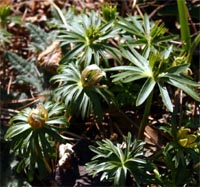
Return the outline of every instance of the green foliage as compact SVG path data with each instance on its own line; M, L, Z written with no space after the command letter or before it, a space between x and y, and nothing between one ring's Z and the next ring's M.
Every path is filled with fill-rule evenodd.
M163 186L183 186L187 184L187 185L192 186L197 186L199 181L198 182L199 172L199 155L200 151L199 142L199 137L194 133L187 134L192 129L181 127L174 136L172 142L168 142L163 151L163 156L162 161L164 158L164 162L166 165L165 171L161 171L163 169L160 169L161 181ZM193 140L191 141L191 136ZM186 142L187 140L187 144L186 146Z
M29 31L30 32L31 40L32 38L30 49L31 49L36 52L37 51L44 51L55 39L57 35L57 32L53 31L48 33L46 32L41 28L35 25L30 23L26 23L25 25Z
M27 84L29 84L31 85L39 92L43 91L43 79L42 74L40 74L37 68L37 67L34 62L28 61L24 59L20 56L15 53L8 51L6 52L6 56L11 64L12 64L12 68L13 68L17 70L19 74L17 77L18 81L21 81Z
M158 85L163 102L169 111L173 112L173 106L168 93L165 83L167 83L181 89L195 100L200 101L198 94L190 87L196 87L200 85L193 81L188 77L184 73L187 69L189 65L187 64L183 64L175 66L169 65L173 63L168 62L170 59L171 52L171 48L163 52L163 54L157 53L150 53L146 52L143 56L138 53L133 47L133 46L128 44L128 49L124 47L121 49L123 57L129 60L132 63L128 66L120 66L107 69L107 71L120 71L119 73L112 75L113 82L117 82L120 81L124 83L130 82L146 78L146 80L143 85L138 95L136 102L136 106L140 105L148 98L150 94L153 90L156 84Z
M100 15L91 12L89 16L85 14L80 15L75 17L66 28L67 30L62 31L59 37L62 46L69 46L71 43L72 47L71 49L63 58L61 63L69 63L69 60L75 57L78 57L81 64L84 64L84 66L94 63L99 65L102 59L108 67L108 55L111 55L111 57L119 61L118 53L119 54L118 49L110 44L108 40L112 39L116 36L118 29L113 28L113 23L104 23L101 19Z
M75 64L71 63L67 65L60 65L58 74L54 76L51 80L61 83L59 87L55 90L55 98L59 101L64 102L66 107L70 108L73 114L77 113L78 111L81 112L82 118L87 117L93 111L95 115L102 116L101 99L102 97L105 101L109 102L109 98L112 96L106 87L102 86L99 84L103 74L103 71L99 67L95 65L91 65L81 71L80 65Z
M137 107L145 103L143 117L139 126L138 139L132 140L130 132L124 139L122 143L114 143L107 139L97 142L97 147L91 145L90 149L96 154L86 166L93 176L101 176L101 180L107 180L112 181L114 186L125 186L127 179L131 179L134 186L156 185L169 186L197 185L199 168L199 137L188 129L183 127L178 130L176 125L173 126L173 132L166 126L162 128L171 135L172 141L168 141L163 149L157 154L153 153L152 158L161 161L154 166L150 157L146 155L145 142L138 140L143 138L145 127L148 123L148 119L151 109L153 98L160 95L164 104L171 113L176 103L169 94L174 90L170 86L181 90L198 102L200 101L196 89L200 84L192 80L189 67L194 52L200 41L200 35L197 35L193 42L191 42L185 1L177 1L181 27L181 39L184 43L183 50L178 49L174 43L175 35L170 34L162 21L151 21L146 13L143 18L136 16L119 17L116 12L117 6L110 4L102 5L102 12L96 14L94 11L77 13L75 9L61 10L51 0L53 19L48 22L51 31L47 33L44 29L30 23L25 24L29 31L31 38L31 42L28 49L32 50L30 60L24 59L15 53L7 51L5 55L12 67L18 71L17 81L31 86L39 93L43 92L45 80L44 74L39 72L36 63L38 52L42 52L50 46L54 40L60 40L63 58L59 63L57 74L52 77L52 94L43 105L39 103L36 109L25 108L10 120L10 125L4 138L11 144L11 148L19 160L17 167L18 172L25 171L29 180L33 180L34 173L38 171L42 178L46 172L53 172L49 164L49 159L56 159L56 142L64 142L61 133L69 125L66 120L69 114L76 117L81 116L84 120L92 114L95 121L101 124L105 107L107 112L111 102L116 111L128 106L134 107L135 102ZM9 42L9 33L2 27L0 34L0 41L4 41L1 48L6 49L5 44ZM8 20L9 10L0 8L0 18L3 25ZM194 124L195 128L199 125Z
M51 169L47 161L47 159L56 157L54 146L55 146L54 141L62 142L63 140L59 133L59 128L58 124L61 124L67 127L67 123L66 118L64 115L64 106L52 102L48 102L43 105L45 109L37 108L35 109L27 108L21 111L15 116L10 120L10 126L5 135L5 139L11 142L11 147L17 156L21 157L21 160L18 165L17 170L18 172L22 172L25 169L27 169L30 181L34 178L32 178L36 168L37 168L41 176L44 177L46 171L51 172ZM47 110L48 116L45 120L44 126L33 126L30 120L35 120L35 122L42 119L37 116L44 111L42 110ZM33 115L33 111L37 112Z
M110 3L104 3L106 4L102 5L102 15L104 19L105 20L109 22L110 21L114 20L116 18L117 14L117 6L116 4L114 5Z
M91 159L93 160L86 164L87 168L93 176L101 175L101 180L111 180L114 186L125 186L128 175L133 177L133 181L139 186L146 183L147 181L150 182L151 176L147 174L147 170L149 173L152 168L151 164L146 160L144 148L145 142L139 141L136 139L132 140L131 134L129 132L128 135L121 144L117 143L116 144L112 142L108 139L102 140L102 142L98 141L97 143L98 147L90 146L91 150L97 154Z
M1 5L0 3L0 26L1 24L3 27L6 22L8 18L11 13L11 9L10 9L9 5Z
M186 1L184 0L177 0L178 10L179 16L179 20L181 28L180 30L181 32L181 39L183 43L183 45L182 45L185 52L189 52L190 50L191 45L190 30L188 20L188 12L186 4Z
M6 29L2 28L0 28L0 43L1 41L0 45L3 49L2 43L3 45L3 42L10 43L9 39L7 38L12 35L10 34L12 33L7 32Z
M69 8L68 10L64 9L63 9L58 12L58 11L55 7L51 7L51 13L53 17L46 23L52 28L54 28L58 30L59 32L61 28L62 29L68 29L64 26L67 25L65 26L69 25L66 23L71 23L76 15L75 16L75 12L73 8Z
M122 31L121 33L123 38L130 44L136 46L134 47L139 46L144 48L144 52L157 49L157 50L161 49L165 49L171 40L175 39L176 36L171 35L167 35L165 34L169 31L168 30L164 25L164 23L159 21L151 22L150 23L149 17L145 13L143 20L139 17L135 16L129 16L125 18L120 18L120 20L116 25L123 30Z

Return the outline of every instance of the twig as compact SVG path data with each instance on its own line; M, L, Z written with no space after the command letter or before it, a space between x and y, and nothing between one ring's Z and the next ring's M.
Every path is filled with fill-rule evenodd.
M7 90L7 94L9 95L10 93L10 89L12 82L13 76L10 76L10 77Z

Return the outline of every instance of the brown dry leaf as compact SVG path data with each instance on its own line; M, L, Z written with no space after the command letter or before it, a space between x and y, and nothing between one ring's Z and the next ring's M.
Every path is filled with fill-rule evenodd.
M55 73L60 61L62 56L61 48L59 46L59 42L55 41L56 42L53 42L50 46L46 48L46 50L39 54L37 61L37 65L43 68L49 72L51 73Z
M12 4L12 0L1 0L0 3L0 5L11 5Z
M73 149L71 148L74 147L70 144L68 143L66 144L61 144L59 147L59 157L58 166L63 169L71 169L72 166L71 161L72 156L74 153Z

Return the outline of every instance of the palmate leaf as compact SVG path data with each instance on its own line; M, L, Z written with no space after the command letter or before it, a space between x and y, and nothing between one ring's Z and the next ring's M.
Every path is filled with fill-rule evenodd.
M63 104L50 102L48 102L44 104L44 107L48 109L48 113L49 119L52 119L52 116L54 116L62 114L65 108Z
M147 76L141 71L142 70L136 67L129 66L129 69L127 66L127 71L118 73L119 74L112 75L111 78L113 78L112 81L113 82L121 81L125 83L131 82L139 79L145 78ZM126 70L126 67L124 66L119 66L119 67L110 68L109 70L113 71L118 70Z
M55 76L50 80L61 83L58 88L55 89L55 97L58 102L65 102L65 107L70 108L71 114L81 114L82 118L89 116L90 113L93 112L100 117L102 112L101 107L101 101L102 99L108 102L108 92L104 91L99 84L99 81L105 76L103 71L95 64L91 65L87 67L82 70L78 63L73 63L66 65L60 65L59 70L60 74Z
M29 117L32 113L30 112L34 111L29 108L27 108L18 113L17 115L10 120L10 125L11 125L8 129L5 135L5 139L8 141L11 141L11 145L14 150L19 150L17 154L18 154L23 157L24 156L26 157L30 152L31 150L35 151L33 147L35 146L34 142L39 141L38 146L42 145L42 147L46 147L46 149L51 149L50 147L48 148L48 144L44 145L43 146L41 141L42 139L44 143L44 138L48 141L50 146L50 141L49 137L56 139L58 141L63 141L63 140L57 131L57 128L54 128L53 125L58 124L62 124L66 125L67 123L65 118L63 115L63 110L64 108L61 104L61 106L57 103L53 104L52 102L48 102L43 105L47 108L44 108L50 111L55 111L55 113L50 114L44 126L39 128L33 127L33 126L29 124ZM43 152L42 148L39 149ZM40 137L43 136L43 139ZM48 134L49 136L46 135Z
M120 52L117 48L112 46L111 44L107 43L102 43L101 45L101 43L98 45L103 47L102 51L101 49L100 52L100 53L102 57L104 57L103 54L106 53L110 54L112 57L113 58L120 64L121 64L120 53ZM105 58L104 61L106 61ZM108 67L110 66L108 65L107 65ZM106 58L107 60L107 57Z
M141 142L136 139L133 141L130 133L129 132L127 137L124 136L123 147L122 144L116 143L116 144L112 142L108 139L105 139L101 141L97 141L97 147L91 146L89 147L96 155L93 157L91 162L85 164L89 172L94 176L99 175L100 173L101 180L106 180L113 181L113 185L116 186L124 186L127 176L128 172L133 175L133 179L136 183L139 181L137 176L151 168L150 166L147 170L147 163L145 159L143 159L144 157L144 151L143 153L144 146L144 142Z
M113 58L119 62L119 51L109 43L109 39L115 37L119 29L114 28L112 23L106 23L102 22L101 17L92 11L90 15L82 14L81 16L77 16L70 24L67 32L62 32L58 38L62 46L66 45L71 44L72 48L64 57L61 61L61 63L69 63L69 59L76 58L76 57L80 58L80 63L84 63L86 65L93 63L93 59L98 66L101 60L107 62L107 59L104 53L110 54ZM99 57L97 59L96 55Z
M139 17L133 16L126 18L121 18L119 22L115 25L123 30L121 30L122 37L126 39L126 41L130 44L131 44L136 47L140 46L145 49L144 50L145 52L148 48L152 51L156 49L165 49L165 44L170 42L171 41L176 37L172 35L164 35L167 33L167 29L165 28L163 23L157 22L151 22L147 14L145 14L143 20Z
M136 101L136 106L138 106L142 104L147 98L150 94L154 88L156 83L154 79L152 78L148 78L145 82L140 91Z
M72 109L71 109L73 114L78 114L79 112L81 113L81 117L84 119L85 117L89 116L89 115L92 111L93 107L90 97L84 92L83 92L75 99L77 100L73 100L73 102Z
M64 140L63 139L55 129L50 127L51 126L46 125L45 127L44 125L45 133L46 133L51 137L55 139L56 141L63 142Z

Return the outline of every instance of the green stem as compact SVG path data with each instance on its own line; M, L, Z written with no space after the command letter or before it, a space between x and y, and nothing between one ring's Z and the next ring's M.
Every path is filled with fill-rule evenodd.
M52 171L51 167L50 166L45 157L42 158L42 159L48 172L51 173Z
M144 135L144 131L147 123L149 114L150 112L152 101L153 95L153 91L152 91L148 98L147 99L147 100L145 104L145 108L142 120L140 124L138 135L138 139L143 139Z

